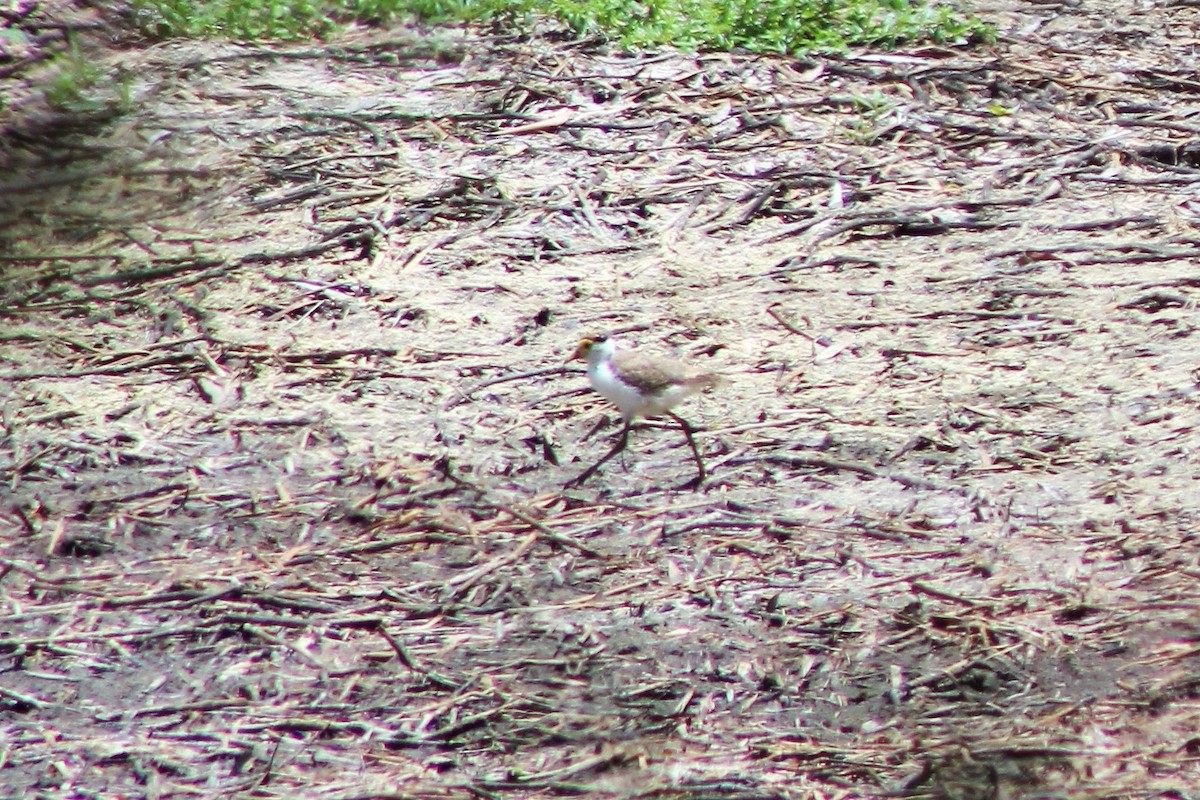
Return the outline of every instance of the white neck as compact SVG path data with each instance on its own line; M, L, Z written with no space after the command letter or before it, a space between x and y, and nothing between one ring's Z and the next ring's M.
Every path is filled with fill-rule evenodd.
M604 362L610 359L617 349L615 339L609 338L602 341L594 343L587 354L588 367L594 369Z

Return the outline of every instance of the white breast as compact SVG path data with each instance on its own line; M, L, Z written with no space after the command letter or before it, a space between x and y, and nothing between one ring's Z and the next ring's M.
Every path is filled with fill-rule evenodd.
M590 382L597 392L616 405L626 419L631 419L636 416L646 413L650 410L645 398L633 388L618 379L609 360L604 359L590 366L588 371Z

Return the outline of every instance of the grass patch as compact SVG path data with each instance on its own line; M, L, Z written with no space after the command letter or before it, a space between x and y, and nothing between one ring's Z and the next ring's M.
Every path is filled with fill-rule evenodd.
M738 48L757 53L794 54L816 51L841 51L853 46L891 47L918 41L948 42L989 41L994 37L984 24L949 7L916 0L620 0L135 0L134 9L141 27L150 34L164 37L217 35L245 39L305 37L324 34L339 23L351 21L382 22L408 15L430 22L491 21L511 29L530 26L537 17L554 18L578 34L603 34L632 49L670 45L687 50L729 51Z
M869 95L861 95L853 97L852 104L856 114L843 127L843 133L849 141L857 144L869 146L877 142L881 133L886 130L895 118L897 103L878 90Z
M101 69L93 60L81 52L72 40L69 50L56 56L48 62L50 72L41 82L41 89L48 105L59 111L85 116L126 113L131 105L130 80L127 74L110 74Z
M247 40L270 39L296 39L324 33L335 27L335 18L348 10L352 19L352 2L308 0L134 0L133 11L139 27L148 34L163 38L221 36Z

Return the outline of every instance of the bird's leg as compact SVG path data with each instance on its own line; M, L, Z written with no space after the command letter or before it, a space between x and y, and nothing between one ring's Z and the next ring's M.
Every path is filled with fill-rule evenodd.
M624 450L627 446L630 428L630 422L627 418L625 421L619 438L611 450L598 461L586 470L578 477L567 483L568 487L580 486L600 468L604 464L611 459Z
M670 411L666 411L665 414L678 423L685 435L694 457L698 472L697 476L693 481L689 481L685 486L688 488L698 488L704 481L707 476L706 470L693 437L693 431L689 423L681 417Z

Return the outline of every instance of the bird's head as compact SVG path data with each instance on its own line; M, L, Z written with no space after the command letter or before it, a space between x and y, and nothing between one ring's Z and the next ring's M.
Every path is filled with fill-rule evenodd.
M587 337L583 337L578 343L572 356L572 360L585 360L589 354L597 344L596 339Z
M605 353L611 351L615 343L609 337L603 336L581 338L571 357L574 360L583 360L590 361L601 360L605 357Z

